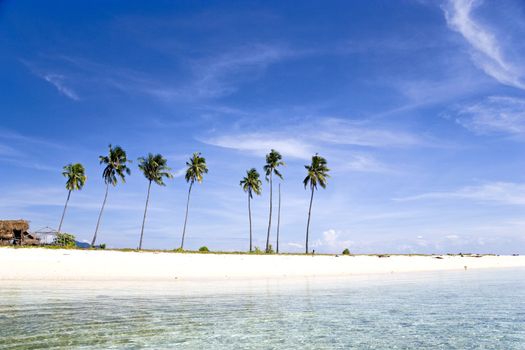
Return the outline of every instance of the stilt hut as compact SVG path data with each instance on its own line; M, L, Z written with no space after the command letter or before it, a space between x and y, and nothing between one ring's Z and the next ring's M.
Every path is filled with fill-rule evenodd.
M25 220L0 220L0 245L40 245L40 239L34 235L28 232L29 230L29 222Z

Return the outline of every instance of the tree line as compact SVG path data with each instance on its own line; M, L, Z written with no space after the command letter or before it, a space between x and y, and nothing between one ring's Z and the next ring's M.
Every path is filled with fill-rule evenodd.
M103 168L102 175L106 187L104 196L91 243L91 247L95 247L98 233L110 186L115 188L119 182L125 183L126 177L132 174L128 165L132 162L127 157L125 150L119 146L113 147L110 143L107 155L99 156L99 161ZM147 156L138 158L138 167L148 182L147 194L139 241L138 250L142 249L142 245L152 182L162 187L166 185L164 179L174 178L167 164L167 160L160 154L149 154ZM279 240L281 196L281 182L284 178L280 170L285 164L280 153L273 149L266 155L266 162L263 168L265 179L269 184L269 212L265 251L267 253L271 253L270 235L272 224L273 200L273 185L274 175L280 180L278 186L278 206L276 252L279 253ZM305 239L305 253L308 253L309 234L312 206L314 194L318 187L326 188L329 169L325 158L315 154L311 159L311 163L304 166L307 173L303 181L304 189L311 189ZM208 173L208 169L205 158L199 152L195 152L186 163L185 180L189 184L186 205L185 215L181 238L180 251L184 250L184 242L186 234L191 193L194 183L202 183L204 175ZM84 165L77 163L64 165L62 175L67 178L65 186L68 191L66 202L62 214L57 232L61 233L62 226L72 191L81 190L87 181ZM262 183L259 173L256 168L250 168L240 182L241 189L247 192L249 225L249 252L253 252L251 200L254 194L259 196L262 192Z

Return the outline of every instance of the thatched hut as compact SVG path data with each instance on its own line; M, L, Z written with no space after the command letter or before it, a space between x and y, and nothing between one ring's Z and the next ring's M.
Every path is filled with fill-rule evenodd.
M40 239L34 235L28 232L29 230L29 222L25 220L0 220L0 245L9 245L13 244L20 245L37 245L40 243Z

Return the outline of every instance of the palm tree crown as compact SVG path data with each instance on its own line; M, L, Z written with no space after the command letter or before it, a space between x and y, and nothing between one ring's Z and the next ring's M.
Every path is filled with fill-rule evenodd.
M87 179L83 165L79 163L73 164L71 163L63 167L62 175L67 178L66 185L66 189L70 191L81 190L85 183Z
M131 163L131 161L127 159L126 152L119 146L115 146L114 149L110 143L109 148L109 152L107 156L99 156L100 164L106 164L103 173L103 177L106 184L110 184L116 186L119 177L123 183L125 181L125 174L130 175L131 170L127 167L126 163Z
M138 159L139 163L139 168L143 173L146 178L150 181L154 182L159 185L166 186L162 178L173 178L173 176L170 172L171 168L167 167L167 160L159 154L154 155L149 153L147 157L141 157Z
M281 154L277 151L273 149L266 156L266 165L264 166L265 176L266 180L268 181L270 175L273 173L282 179L282 175L277 169L278 166L281 166L286 164L282 161L282 157Z
M197 180L200 184L203 179L203 175L209 171L207 167L205 158L201 156L201 152L195 152L191 158L189 162L186 162L187 168L185 176L186 181L193 183Z
M248 170L246 176L240 181L240 185L245 192L248 192L249 197L253 199L253 193L260 195L262 190L262 183L260 179L260 175L259 174L255 168L251 168L253 169Z
M309 184L312 190L316 189L319 184L322 188L326 188L327 178L329 177L328 172L331 170L327 167L327 163L326 159L317 154L312 157L311 165L304 165L307 170L307 175L303 181L305 189Z

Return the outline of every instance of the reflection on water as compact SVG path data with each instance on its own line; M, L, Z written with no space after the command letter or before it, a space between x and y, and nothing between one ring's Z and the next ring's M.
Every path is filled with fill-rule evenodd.
M525 269L509 270L474 271L328 279L303 279L263 281L194 282L174 281L170 283L92 282L0 282L0 349L73 348L174 348L213 349L298 348L313 349L358 348L388 349L399 348L422 349L453 349L480 348L525 349Z

